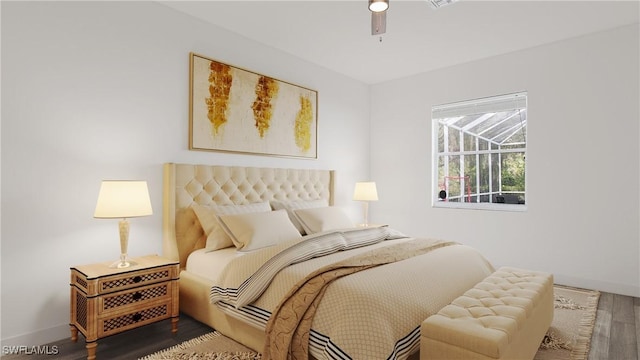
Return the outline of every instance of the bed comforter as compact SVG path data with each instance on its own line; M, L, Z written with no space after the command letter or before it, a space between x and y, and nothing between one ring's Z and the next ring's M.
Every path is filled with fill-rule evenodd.
M351 268L367 263L356 271L347 271L348 276L338 276L322 287L321 301L313 303L313 314L309 318L310 328L301 339L308 339L308 352L316 359L405 359L419 348L419 332L421 322L493 272L493 267L476 250L463 245L430 239L420 239L397 236L389 228L367 228L316 234L302 239L253 252L232 261L222 273L220 282L211 288L211 301L228 313L260 328L266 328L272 313L279 311L288 299L310 279L328 269ZM268 358L306 358L306 351L294 354L282 346L301 348L287 341L286 346L273 340L264 348L276 357ZM268 327L273 328L274 317ZM404 254L397 255L401 248ZM274 353L273 346L278 347Z

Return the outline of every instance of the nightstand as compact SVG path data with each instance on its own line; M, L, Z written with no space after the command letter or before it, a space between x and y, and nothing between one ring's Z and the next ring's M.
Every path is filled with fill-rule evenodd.
M110 268L111 262L84 265L71 268L70 297L70 319L71 341L77 341L79 331L85 336L88 360L96 359L97 340L105 337L165 319L171 318L171 333L176 334L179 315L179 262L152 255L131 259L138 264L127 268Z

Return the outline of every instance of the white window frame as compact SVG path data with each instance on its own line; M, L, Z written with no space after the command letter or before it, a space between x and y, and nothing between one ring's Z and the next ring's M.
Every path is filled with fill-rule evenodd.
M522 107L526 110L528 105L527 100L527 91L518 93L495 96L479 99L433 106L431 115L432 125L432 208L450 208L507 211L521 212L526 211L529 200L527 196L528 173L526 158L527 131L524 132L524 148L492 150L490 142L487 150L479 150L478 141L481 136L476 136L476 146L474 151L464 151L463 145L459 146L463 151L449 152L447 128L445 126L444 151L439 154L439 138L439 118L446 117L454 117L458 115L486 113L493 111L505 111L501 109ZM439 156L448 155L461 156L460 163L460 173L464 176L464 156L476 154L476 164L480 163L479 158L481 154L509 153L507 152L524 152L525 160L525 187L524 191L525 197L525 204L518 204L483 202L460 202L440 201L438 194L442 188L439 182ZM491 160L489 162L489 182L492 182ZM463 131L460 130L459 142L464 143ZM476 190L480 189L479 183L480 177L476 175ZM460 185L462 193L466 186L462 180ZM477 198L480 192L470 194ZM446 168L449 162L444 162ZM499 167L502 161L498 161ZM461 197L466 196L461 193Z

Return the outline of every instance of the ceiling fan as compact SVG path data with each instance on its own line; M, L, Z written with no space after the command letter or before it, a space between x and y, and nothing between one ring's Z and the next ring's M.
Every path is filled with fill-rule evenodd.
M368 6L372 16L371 19L371 35L383 35L386 31L386 13L389 7L389 0L368 0L369 5ZM453 3L458 0L428 0L431 5L434 9Z

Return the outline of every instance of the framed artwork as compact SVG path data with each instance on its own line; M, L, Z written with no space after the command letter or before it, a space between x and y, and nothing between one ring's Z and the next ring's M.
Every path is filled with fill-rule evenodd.
M317 91L312 90L213 60L190 52L190 83L189 150L222 151L317 159Z

